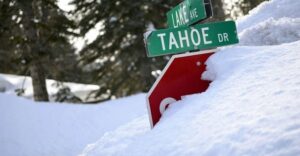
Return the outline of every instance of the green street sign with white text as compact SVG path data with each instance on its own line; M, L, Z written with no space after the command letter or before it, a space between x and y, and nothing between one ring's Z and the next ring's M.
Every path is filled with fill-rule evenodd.
M146 47L148 56L151 57L165 55L169 54L173 54L195 50L202 50L214 48L221 46L231 45L239 42L237 34L236 26L234 21L224 21L226 22L221 22L202 24L198 24L188 27L183 27L168 29L163 29L151 32L147 37L146 42Z
M168 12L167 13L167 22L169 27L172 28L176 28L184 26L188 26L198 21L206 18L207 17L204 2L204 0L186 0L181 3Z

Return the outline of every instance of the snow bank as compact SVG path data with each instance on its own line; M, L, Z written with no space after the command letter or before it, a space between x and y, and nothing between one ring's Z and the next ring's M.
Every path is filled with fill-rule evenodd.
M5 94L0 94L0 155L7 156L73 156L78 155L87 144L95 141L104 134L115 129L120 126L146 114L145 101L145 95L141 94L117 100L107 102L97 105L78 105L55 103L36 103L30 100L25 99Z
M184 156L238 156L242 155L263 156L267 155L278 156L291 156L300 155L300 78L300 57L299 53L300 45L300 30L299 25L300 14L299 9L300 1L292 0L275 0L264 3L251 11L249 15L238 21L238 29L241 43L237 46L223 48L206 62L207 70L201 77L213 81L205 93L187 96L170 106L164 114L159 123L151 130L147 128L148 123L141 118L103 136L95 143L85 148L80 156L96 156L100 155L111 156L173 156L177 155Z
M85 148L83 152L84 153L79 156L85 156L87 152L89 155L100 156L98 155L108 156L113 155L117 152L121 152L129 146L135 146L131 144L135 141L142 135L150 129L149 121L149 117L146 115L144 115L126 124L111 132L106 132L108 133L104 134L102 138L95 143L94 144L90 144Z
M264 45L278 45L284 43L289 43L294 41L298 41L300 38L300 18L281 18L277 20L273 19L274 18L269 18L269 19L256 25L244 30L239 35L240 39L240 45L255 45L259 46Z
M265 2L254 10L250 14L238 22L238 28L241 42L239 46L223 48L220 52L215 54L206 62L207 70L202 77L213 81L207 91L201 94L186 96L180 101L173 104L167 109L159 123L150 131L145 103L145 95L140 95L92 106L38 103L37 104L27 100L0 94L0 155L27 156L43 155L60 156L76 155L83 149L81 156L169 156L236 156L245 155L258 156L262 155L283 156L291 156L300 155L300 60L299 22L300 14L299 9L300 1L292 0L274 0L269 2ZM259 46L244 46L246 45L261 45ZM270 44L276 46L262 46ZM95 138L100 138L97 142Z
M277 20L281 18L299 18L300 16L299 8L300 6L300 1L298 0L269 0L271 1L266 1L261 4L257 7L250 11L249 14L239 19L237 24L238 32L242 32L242 31L258 24L271 18L275 20Z
M13 84L12 84L8 81L2 77L0 77L0 92L5 92L13 87Z
M238 20L237 27L239 34L240 41L240 45L255 45L259 46L264 45L276 45L284 43L287 43L295 41L300 40L300 14L299 9L300 5L300 1L294 0L274 0L270 1L267 1L263 3L256 8L251 11L248 15Z
M20 89L24 86L25 92L23 96L30 99L33 99L33 94L32 81L31 77L25 76L20 76L5 74L0 74L0 89L1 87L1 83L5 82L6 86L5 92L9 94L15 95L15 89ZM99 89L99 85L82 84L66 82L62 82L63 86L69 87L72 93L73 93L82 100L85 101L91 91L94 91ZM56 86L57 82L58 81L47 79L46 82L47 88L50 98L51 101L54 101L53 96L57 93L61 86Z
M141 119L137 122L131 123L104 136L100 140L94 144L92 148L88 147L83 151L82 156L95 156L99 155L114 156L152 156L157 155L172 156L176 155L185 156L214 156L219 155L226 156L255 155L273 155L292 156L300 154L300 78L300 57L299 53L300 45L300 41L292 43L278 46L242 47L241 46L229 48L215 54L207 60L208 70L206 74L206 78L213 80L208 90L202 94L187 96L184 99L173 104L167 110L160 121L152 131L146 129L149 124Z

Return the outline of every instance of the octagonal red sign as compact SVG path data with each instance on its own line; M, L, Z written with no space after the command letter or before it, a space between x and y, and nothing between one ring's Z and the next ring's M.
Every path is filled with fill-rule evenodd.
M162 72L162 73L156 81L148 93L147 98L148 104L148 109L150 120L151 127L153 127L159 120L167 105L171 103L181 99L181 97L186 95L198 93L205 91L208 87L210 82L209 81L201 80L201 74L206 70L205 62L209 56L213 54L213 51L204 51L200 52L186 54L176 55L172 56L172 57Z

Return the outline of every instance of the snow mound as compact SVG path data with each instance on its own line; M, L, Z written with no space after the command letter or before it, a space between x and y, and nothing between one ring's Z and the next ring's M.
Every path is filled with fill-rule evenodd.
M73 156L78 155L87 144L94 142L105 133L113 130L120 126L146 114L145 101L145 94L141 94L121 99L110 101L97 105L75 105L59 103L37 103L26 99L5 94L0 94L0 155L7 156Z
M300 18L281 18L277 20L273 18L269 18L269 19L262 22L247 29L246 29L239 34L240 41L240 45L255 45L259 46L264 45L279 45L279 44L292 42L300 40Z
M121 152L127 147L132 144L135 140L150 129L150 125L148 124L149 120L148 116L144 114L144 116L138 118L126 124L111 132L106 132L100 140L93 144L88 145L80 156L87 156L85 155L94 156L102 155L107 156L114 156L117 151Z
M294 0L273 0L271 1L266 1L262 3L257 7L250 11L249 14L243 17L237 21L237 27L239 34L240 41L240 45L254 45L258 46L265 45L278 45L283 43L287 43L296 41L300 39L300 14L299 9L300 5L300 1Z
M238 156L242 155L261 156L269 155L276 156L291 156L300 155L300 78L300 57L299 53L300 45L299 11L300 1L292 0L274 0L263 3L251 11L249 15L238 21L238 29L241 42L239 46L227 47L210 57L207 62L207 70L201 77L213 81L206 92L185 97L181 100L169 106L159 122L151 131L143 130L148 124L140 120L124 125L118 129L109 133L94 144L85 148L82 155L87 156L105 155L122 156L200 156Z
M92 98L88 98L91 91L94 91L99 89L99 85L84 84L65 82L60 82L58 86L58 81L49 79L46 80L47 90L49 94L50 100L50 101L54 101L54 95L58 92L61 87L69 87L71 92L78 97L84 102L94 101L97 99ZM14 95L16 94L15 89L19 89L24 88L24 92L23 96L29 99L33 99L33 92L32 81L31 77L25 76L21 76L6 74L0 74L0 90L1 88L1 82L4 83L4 80L6 85L5 93Z
M172 156L176 155L185 156L214 156L218 155L227 156L253 155L258 156L263 155L286 156L300 155L300 103L299 99L300 93L300 57L298 50L300 47L300 41L276 46L264 46L256 47L238 46L225 49L215 54L207 60L208 70L206 74L206 78L213 80L209 88L205 93L186 96L181 100L171 105L167 110L158 124L150 132L144 129L150 123L138 122L130 123L102 137L97 143L93 144L93 148L86 147L82 155L87 156L103 155L126 156L152 156L157 155Z
M12 87L13 89L13 84L12 84L8 81L5 79L1 77L0 78L0 92L6 92L6 91L11 89Z
M237 24L238 32L241 32L246 29L251 27L271 18L275 20L286 17L287 18L299 18L300 16L300 10L299 12L300 5L300 1L298 0L269 0L271 1L266 1L262 3L258 6L249 12L249 14L245 16L238 20Z
M151 131L149 124L146 109L144 94L104 103L100 105L72 105L49 103L38 103L8 95L0 94L0 154L7 156L33 156L37 155L50 156L61 156L76 155L83 149L81 156L96 156L100 155L123 156L230 156L248 155L253 156L293 156L300 155L300 57L299 53L300 45L298 28L300 15L299 9L300 1L292 0L273 0L262 4L255 9L247 16L238 22L238 28L241 39L241 45L223 48L217 53L211 56L207 62L207 71L202 75L203 79L213 80L206 92L183 97L183 99L169 106L158 124ZM8 78L13 85L20 83L19 79ZM261 46L244 46L246 45L263 45ZM264 46L268 44L273 46ZM97 142L96 138L100 138Z

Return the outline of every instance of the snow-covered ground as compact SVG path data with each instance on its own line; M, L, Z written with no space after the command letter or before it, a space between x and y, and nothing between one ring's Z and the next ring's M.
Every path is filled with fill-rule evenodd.
M300 38L300 14L299 10L300 6L300 0L272 0L270 1L266 1L261 4L257 7L250 11L250 13L242 18L237 22L237 28L239 33L240 41L240 45L249 45L253 46L268 45L277 45L283 43L287 43L299 40Z
M144 94L107 102L99 105L71 105L51 103L37 103L10 95L0 93L0 154L8 156L33 156L37 155L50 156L64 156L71 155L92 156L117 156L121 155L128 156L203 156L236 156L245 155L258 156L262 155L283 156L293 156L300 155L300 57L300 26L299 21L300 15L299 11L300 1L294 0L274 0L261 4L248 15L238 21L238 28L241 44L234 46L222 48L207 60L207 71L202 75L202 79L208 79L213 81L205 93L187 96L170 106L166 111L158 124L151 131L149 124ZM14 84L10 82L4 85L10 86Z
M31 77L25 76L20 76L5 74L0 74L0 92L4 92L8 94L16 95L15 89L19 89L24 88L24 92L23 96L29 99L33 99L33 94L32 81ZM47 79L46 81L47 89L51 101L54 101L54 95L58 92L60 88L65 87L69 87L72 93L83 101L91 101L95 100L91 98L89 100L88 98L91 91L94 91L99 89L99 85L91 85L74 83L66 82L59 82L59 86L57 86L58 82L54 80Z
M249 155L253 156L270 155L293 156L300 155L300 69L300 57L299 53L300 45L300 41L277 46L263 46L259 47L237 46L231 48L227 48L213 55L208 61L208 71L202 76L213 81L208 89L205 93L187 96L182 100L171 105L167 110L158 124L151 131L148 127L149 123L146 116L142 116L134 121L123 126L114 131L108 133L102 137L94 144L87 146L81 156L97 156L101 155L110 156L171 156L175 155L186 156L232 156Z
M0 94L0 156L74 156L80 153L83 148L89 143L97 141L97 138L102 137L105 132L111 131L124 124L130 122L135 119L146 114L145 102L145 95L141 94L117 100L107 102L97 105L79 105L55 103L35 103L30 100L6 94Z
M149 130L147 117L141 117L132 122L122 126L100 138L96 143L88 145L82 153L81 156L97 156L102 155L111 156L138 156L142 155L185 156L218 156L231 156L250 155L255 156L264 155L272 155L291 156L300 155L300 70L300 25L299 21L300 15L299 11L300 1L292 0L274 0L269 2L265 2L249 13L251 14L238 21L238 29L241 43L237 46L222 48L207 61L208 70L201 78L213 80L207 91L201 94L187 96L182 100L172 104L164 114L161 120L153 130Z

